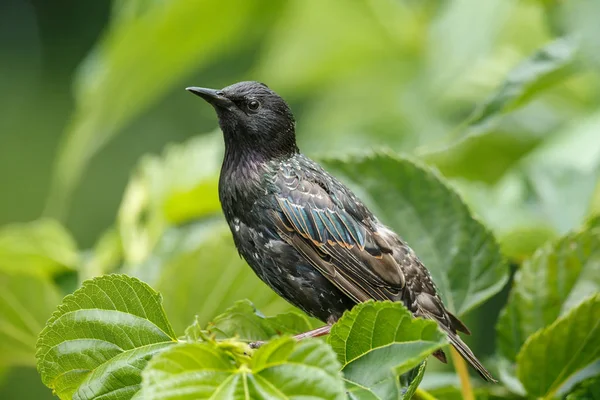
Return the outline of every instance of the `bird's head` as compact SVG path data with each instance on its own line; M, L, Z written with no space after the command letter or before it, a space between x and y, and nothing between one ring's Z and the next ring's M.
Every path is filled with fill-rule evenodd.
M298 151L295 139L295 125L294 118L288 105L281 97L262 83L251 81L237 83L219 90L196 87L188 87L187 90L201 97L213 106L217 113L220 127L223 132L228 151L237 151L257 153L270 158L293 154Z

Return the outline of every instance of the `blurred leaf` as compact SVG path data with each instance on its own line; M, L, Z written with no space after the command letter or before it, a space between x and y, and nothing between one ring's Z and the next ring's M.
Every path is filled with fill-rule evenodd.
M197 317L202 327L237 300L248 298L260 309L268 313L276 313L290 307L257 278L253 271L238 255L227 228L222 222L220 205L218 198L217 179L223 145L220 133L216 132L168 148L161 157L147 157L141 162L137 172L129 184L119 212L118 225L125 261L124 272L150 283L165 295L165 308L168 312L175 330L180 333Z
M600 128L600 113L596 112L564 126L556 133L541 143L493 186L462 180L453 180L453 186L457 188L476 215L480 216L494 232L499 239L506 254L514 259L520 259L531 254L535 248L541 245L547 240L577 228L581 225L588 214L594 210L594 191L600 181L600 141L596 140L597 133Z
M32 222L8 225L0 228L0 270L21 273L50 276L76 268L79 261L75 242L65 228L56 221L48 219L43 219Z
M301 91L309 92L316 89L321 85L354 77L363 70L370 70L372 66L392 63L398 65L404 51L420 50L419 46L408 46L421 39L417 37L406 38L405 33L424 33L425 25L417 18L429 11L427 5L410 6L400 2L381 3L373 2L355 2L349 3L342 0L333 0L325 2L316 2L309 7L303 1L295 0L290 2L269 39L265 54L258 66L258 75L268 78L270 84L285 91L292 87L296 92ZM406 46L398 45L403 40L407 41ZM330 17L336 15L335 20ZM390 52L393 47L396 51Z
M115 23L106 31L102 40L90 53L79 69L75 87L76 111L65 133L55 169L50 197L47 204L47 212L56 216L64 215L67 201L91 158L130 121L146 109L175 84L194 70L206 66L243 45L249 46L268 29L273 18L278 14L280 6L263 7L258 3L241 0L232 0L227 7L205 0L145 1L126 7L120 1L119 14L125 15L123 22Z
M518 376L530 396L552 398L558 389L577 372L596 360L600 359L600 295L596 295L590 297L550 326L537 332L529 338L517 356Z
M583 57L592 67L597 68L600 66L600 47L597 39L600 35L600 28L595 17L600 13L600 2L597 1L575 0L566 2L558 2L559 6L557 12L562 23L568 32L578 39L580 43L581 51Z
M596 112L571 123L533 152L524 161L522 168L530 183L546 219L552 223L558 233L563 234L579 226L583 221L590 208L596 185L600 177L600 142L597 138L597 134L600 128L600 110Z
M502 312L497 326L498 338L498 347L504 356L514 361L524 342L535 332L553 323L558 317L567 313L589 295L600 291L600 225L577 233L571 234L538 250L531 258L524 262L516 274L508 302Z
M254 352L252 360L237 366L229 353L209 342L178 345L168 350L153 359L143 373L143 399L153 400L216 398L223 399L266 399L309 399L338 400L345 399L343 382L335 355L327 345L320 340L310 339L298 342L290 338L280 338L266 344Z
M268 39L262 56L255 70L256 75L288 100L301 102L298 135L301 149L308 154L338 155L353 150L385 145L395 149L410 149L432 137L445 134L447 128L431 109L431 96L426 90L426 82L420 76L424 69L423 60L428 34L428 23L441 9L439 1L369 1L349 2L341 0L307 3L301 0L292 0Z
M566 77L574 72L574 62L577 49L576 42L568 38L558 38L541 48L530 57L515 67L508 75L501 87L471 115L467 121L469 130L468 135L478 134L492 119L503 113L509 112L526 103L540 92L557 83L564 81Z
M550 130L548 126L534 130L526 126L515 126L514 122L504 116L528 103L532 99L554 85L562 83L574 72L576 46L574 41L564 38L559 38L539 50L517 66L509 73L504 82L487 100L483 102L451 136L459 140L437 148L425 148L421 150L422 156L427 162L438 167L448 177L460 176L468 179L492 182L498 179L507 169L541 142L544 136ZM531 108L522 120L528 123L543 121L547 124L556 125L555 119L548 109ZM481 168L472 168L478 164Z
M538 207L538 201L530 185L520 171L511 171L496 184L492 186L481 183L455 179L451 181L453 187L459 192L474 214L485 222L493 231L500 243L503 254L513 260L521 260L529 256L539 247L549 240L557 237L556 231Z
M345 160L323 160L324 166L333 174L352 187L358 196L366 202L378 218L405 239L430 271L446 305L452 312L462 315L480 304L499 291L507 281L507 267L500 253L499 247L492 235L483 225L473 218L462 201L441 179L438 175L410 161L387 154L374 154Z
M583 382L574 390L566 397L566 400L600 400L600 377L596 377L587 380Z
M56 286L46 277L7 273L0 271L0 368L11 365L35 365L35 346L37 337L43 328L45 321L49 318L56 306L60 301L61 296Z
M37 342L37 365L43 382L62 399L95 399L100 397L126 399L132 398L139 389L141 381L141 371L153 355L176 342L175 335L167 319L161 304L161 296L140 280L123 275L108 275L84 282L83 286L72 294L66 297L47 323Z
M399 376L418 366L428 355L446 344L446 337L438 328L434 321L415 318L402 304L389 302L368 302L359 304L350 311L345 313L336 324L332 327L328 342L337 354L341 363L345 379L349 382L351 390L357 398L377 398L384 399L399 398L408 388L400 388ZM414 392L416 386L411 385L409 392ZM420 381L422 373L414 377ZM410 394L405 398L410 399Z
M204 240L190 249L178 252L161 267L162 272L156 286L165 298L165 307L176 332L182 332L194 319L195 314L202 325L206 324L213 318L224 311L238 300L248 299L262 311L269 314L274 314L288 309L292 307L258 279L254 272L239 256L226 226L220 224L207 231Z
M217 179L223 145L220 134L215 133L194 138L182 144L172 145L165 150L161 157L149 156L142 159L137 170L128 185L119 211L118 228L121 238L126 263L133 266L146 261L169 226L180 224L220 213L221 208L218 198Z
M499 180L508 170L516 165L520 160L541 143L547 132L542 133L526 131L524 127L512 126L497 126L487 132L477 135L467 136L452 146L439 150L431 152L424 151L420 156L424 161L440 170L444 176L451 178L459 177L466 180L493 183Z
M122 263L123 257L123 250L120 236L117 230L113 226L104 232L98 240L93 249L86 254L82 263L78 276L80 282L115 271L118 266Z
M217 339L222 339L234 337L243 341L252 341L267 340L277 335L288 334L295 334L308 331L312 328L307 317L297 312L290 312L281 314L271 317L266 317L256 309L250 301L246 300L240 300L224 312L213 319L206 328L208 332L215 335Z
M477 61L491 57L500 32L504 29L508 18L517 13L518 2L509 2L501 0L490 0L483 2L473 2L469 0L457 0L443 5L439 11L438 17L430 21L427 46L423 49L427 51L430 84L434 85L443 95L452 84L456 84L464 75L473 75L474 70L477 66ZM469 29L463 29L465 23L469 22ZM532 31L536 28L532 26Z

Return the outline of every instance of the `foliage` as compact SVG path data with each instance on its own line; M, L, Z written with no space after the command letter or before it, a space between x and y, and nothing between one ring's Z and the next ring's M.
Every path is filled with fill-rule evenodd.
M37 366L42 381L63 399L217 398L238 399L320 398L324 399L461 398L457 375L427 356L447 343L433 322L413 318L401 304L367 302L344 314L327 339L297 342L289 337L321 324L292 308L264 285L238 256L221 215L216 189L223 146L220 132L212 131L216 119L181 89L189 84L222 86L243 79L262 80L289 100L297 116L300 147L353 189L383 222L403 236L430 270L444 301L474 331L468 342L502 384L474 386L477 398L516 399L528 397L580 399L597 398L600 375L598 295L600 288L600 216L600 130L597 3L582 0L509 2L502 0L312 2L289 0L266 6L258 2L234 0L228 7L205 0L115 0L103 35L81 63L74 79L74 109L58 151L44 218L0 227L0 371ZM97 209L109 207L106 192L121 196L118 170L128 171L134 160L119 163L114 148L133 157L146 152L134 170L110 221L103 220L101 236L93 218ZM93 247L80 233L98 236ZM267 341L259 350L249 348L252 341ZM98 178L98 170L110 177L110 183ZM499 294L509 281L508 299ZM160 155L154 154L160 146L172 141ZM136 145L127 149L127 138L134 137ZM507 259L516 271L510 280Z

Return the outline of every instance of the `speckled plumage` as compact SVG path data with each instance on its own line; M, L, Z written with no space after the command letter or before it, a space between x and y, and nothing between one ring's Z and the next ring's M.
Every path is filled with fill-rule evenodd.
M232 232L237 249L259 277L281 296L307 313L327 322L334 321L355 304L369 299L402 301L415 316L431 319L437 322L463 357L487 380L494 380L458 336L457 331L469 333L468 329L444 307L428 271L411 248L396 234L382 224L350 190L316 163L300 153L295 142L294 119L285 101L264 85L256 82L241 82L218 91L196 88L188 89L204 98L215 107L224 136L226 147L219 185L219 194L225 216ZM435 355L444 361L443 352Z

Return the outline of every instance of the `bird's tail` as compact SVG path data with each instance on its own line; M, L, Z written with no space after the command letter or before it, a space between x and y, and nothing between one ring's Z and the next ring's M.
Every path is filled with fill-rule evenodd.
M446 329L444 329L448 335L448 337L452 345L458 352L479 374L483 379L490 382L497 383L497 380L494 379L490 373L480 362L476 357L471 350L461 339L457 334L450 331Z

